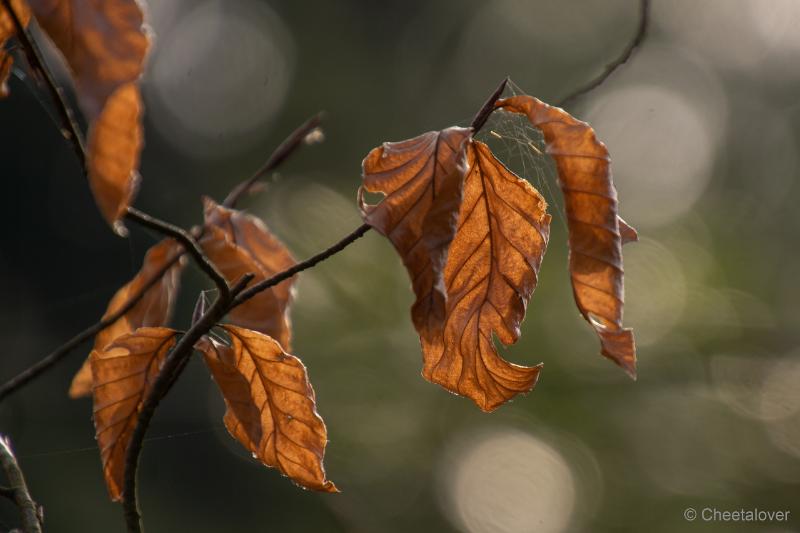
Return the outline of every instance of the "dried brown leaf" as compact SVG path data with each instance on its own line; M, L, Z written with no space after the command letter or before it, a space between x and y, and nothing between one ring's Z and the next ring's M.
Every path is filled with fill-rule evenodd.
M100 114L109 99L122 87L136 81L142 74L150 40L149 31L145 25L141 2L133 0L28 0L38 22L62 54L74 78L79 100L88 117L92 120Z
M117 501L122 499L122 487L124 476L125 458L132 434L136 426L139 411L152 386L169 351L175 344L177 332L167 328L142 328L118 338L104 349L92 351L91 366L94 378L93 397L93 415L106 485L112 500Z
M462 146L470 137L471 129L453 127L440 131L433 131L401 142L388 142L372 150L363 161L363 185L359 192L359 201L364 220L391 241L407 268L416 297L412 310L412 319L421 337L429 339L436 335L444 317L445 291L442 278L448 248L453 238L461 195L462 169L458 168L457 158ZM377 205L366 204L363 197L365 192L385 194L383 200Z
M306 368L298 358L285 352L275 340L258 332L225 324L225 329L231 337L232 348L206 337L196 347L202 351L211 372L223 395L227 408L223 421L230 434L264 464L276 468L299 485L311 489L328 492L339 492L334 484L326 479L323 461L327 438L326 426L316 410L315 395L307 376Z
M136 305L111 325L97 334L94 342L93 351L101 351L114 340L139 328L163 326L169 322L177 294L182 269L184 262L180 260L166 271L157 283L149 289ZM149 281L166 267L181 251L181 247L171 238L152 246L145 256L141 269L133 279L117 291L109 303L103 318L107 318L120 310L134 296L140 292ZM70 397L76 398L90 394L92 386L91 358L89 357L73 379L69 392Z
M457 229L449 250L444 274L447 296L445 319L440 329L440 337L432 342L423 342L425 364L423 374L429 380L453 392L469 397L484 411L491 411L520 393L528 392L535 385L541 366L525 367L507 362L495 350L493 335L506 347L518 340L527 304L537 284L539 267L547 246L550 219L544 199L529 183L516 175L496 159L485 144L475 141L465 147L465 175Z
M533 97L522 95L498 101L496 107L527 116L532 125L543 132L547 145L547 153L553 157L557 166L560 186L565 198L570 250L569 266L576 303L584 318L594 327L601 341L602 354L623 368L632 377L636 377L636 353L633 331L622 327L623 303L623 269L622 244L637 239L635 230L619 218L616 191L611 176L609 155L606 148L597 138L591 126L574 118L560 108L552 107Z
M143 144L143 135L141 122L142 106L139 90L135 84L131 83L122 87L109 98L103 111L92 125L89 132L87 160L89 181L96 202L103 216L119 235L127 235L122 220L138 189L139 178L138 171L139 157Z
M127 234L121 220L137 191L139 178L138 167L143 137L141 124L142 104L137 82L142 73L150 39L140 2L134 0L28 0L39 23L61 53L74 77L78 99L91 124L89 132L87 162L90 186L102 215L119 235Z
M294 265L295 261L286 247L272 234L261 220L249 214L220 206L210 199L204 198L206 230L201 242L204 251L229 282L233 283L249 272L255 274L255 282L268 278ZM260 293L231 311L228 319L235 325L264 333L277 340L286 350L290 350L291 328L288 312L292 297L292 286L297 278L293 277Z

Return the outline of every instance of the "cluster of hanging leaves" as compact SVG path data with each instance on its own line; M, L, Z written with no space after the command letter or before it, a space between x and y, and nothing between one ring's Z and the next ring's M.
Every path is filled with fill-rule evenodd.
M35 20L60 54L71 72L78 101L90 125L85 156L90 185L102 215L119 235L126 235L122 220L137 190L139 155L143 145L141 120L143 109L138 85L152 36L144 21L143 4L136 0L106 0L98 3L81 0L11 0L11 6L24 29ZM336 493L336 486L326 478L322 463L328 433L316 409L315 396L302 361L290 354L291 332L288 313L293 294L293 278L261 292L231 311L221 331L229 340L205 336L195 346L203 355L228 407L223 421L230 434L264 464L277 469L303 487ZM105 479L113 501L123 500L122 489L126 454L141 409L168 354L181 334L169 327L184 265L183 248L170 238L151 247L138 274L114 294L102 319L107 326L96 335L91 353L72 381L70 397L93 396L93 415ZM284 245L254 216L221 206L210 199L204 199L205 222L200 243L204 252L230 284L249 273L256 283L292 266L296 262ZM0 5L0 97L8 95L7 81L14 61L4 45L17 31L11 14Z
M469 128L454 127L375 147L364 160L359 202L364 221L389 239L407 268L416 299L410 312L423 349L423 377L454 393L469 397L486 412L535 387L542 365L528 367L510 363L498 354L494 337L507 347L518 340L527 305L538 283L539 269L548 243L551 218L545 200L533 186L507 168ZM328 432L317 411L315 395L303 363L291 353L291 324L288 316L295 278L290 278L260 293L230 311L226 322L196 343L227 404L223 422L231 435L265 465L275 468L303 487L328 492L338 491L322 468ZM126 233L121 221L136 192L142 137L142 103L138 85L151 39L137 0L9 0L23 28L36 21L58 50L72 74L78 101L90 124L86 160L90 185L101 213L118 234ZM528 95L497 100L495 110L524 115L545 137L547 153L554 158L565 202L569 237L569 268L576 305L600 338L601 352L635 378L636 354L632 331L622 326L623 296L622 245L636 239L636 232L618 216L617 199L610 172L608 152L589 125ZM107 326L96 335L91 353L71 383L70 397L92 396L94 421L105 479L112 499L121 501L126 455L140 412L166 359L182 334L169 326L184 264L182 246L168 238L149 249L138 274L114 294L103 317ZM294 257L257 217L205 200L200 246L230 284L251 273L256 283L294 266ZM16 32L10 13L0 6L0 97L5 96L13 59L4 45ZM364 200L364 192L384 194L382 201L372 206Z
M223 421L230 434L265 465L276 468L302 487L336 493L336 486L326 478L323 463L327 434L324 422L317 413L315 395L304 366L298 358L288 353L291 338L288 314L293 292L294 277L258 294L228 314L228 324L220 326L220 336L205 335L194 347L201 353L224 398L227 408ZM88 362L77 374L70 391L72 397L92 393L94 404L94 419L105 477L112 499L121 501L126 453L138 416L169 351L180 333L167 327L177 291L182 264L180 246L171 240L165 240L150 249L138 274L112 298L105 316L112 316L129 297L152 284L141 300L96 337ZM254 273L256 281L266 279L294 264L294 260L284 245L272 235L261 220L249 214L219 205L209 198L204 198L205 221L200 245L205 253L231 284L247 273Z
M125 229L121 219L137 192L139 156L143 145L141 119L143 111L138 81L143 71L151 37L144 20L142 5L135 0L107 0L100 2L81 0L11 0L11 5L24 27L34 19L58 51L72 75L78 101L90 125L87 143L87 171L91 188L101 213L118 234L125 235ZM8 93L7 81L11 70L13 58L2 46L16 33L11 15L0 6L0 98Z
M506 347L518 340L526 308L538 281L539 268L548 243L550 220L545 201L536 189L497 160L487 145L473 138L473 130L453 127L399 142L386 143L372 150L363 161L363 184L358 196L364 220L391 241L408 270L416 298L410 313L423 349L423 377L450 391L471 398L483 411L491 411L518 394L530 391L536 383L542 365L527 367L508 362L496 352L494 336ZM560 186L565 198L570 248L569 267L575 299L580 311L598 333L604 355L635 377L635 347L632 331L623 327L622 243L636 239L636 232L617 215L617 199L610 172L608 152L589 125L530 96L516 96L496 102L496 109L523 114L545 135L547 153L556 160ZM364 192L384 194L382 201L374 206L364 202Z

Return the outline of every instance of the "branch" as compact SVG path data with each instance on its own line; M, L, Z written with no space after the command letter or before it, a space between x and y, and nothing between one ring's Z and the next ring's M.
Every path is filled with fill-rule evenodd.
M3 5L11 17L16 31L16 35L22 46L28 62L31 67L45 83L47 89L57 109L62 125L62 133L70 142L81 164L86 168L86 152L84 140L70 108L50 71L47 67L42 54L38 46L29 34L11 5L11 0L2 0Z
M229 298L229 288L225 278L216 267L204 253L195 238L182 228L173 225L155 218L132 207L127 207L126 218L165 235L174 238L183 244L184 248L193 258L201 269L212 279L222 295L226 298Z
M233 301L231 308L240 305L260 292L278 284L285 280L302 271L312 267L330 257L338 253L362 236L372 228L367 224L363 224L352 232L336 243L323 251L267 279L261 281L246 290L242 291Z
M506 77L489 97L473 119L471 126L473 130L473 134L477 134L478 132L484 125L495 108L495 103L504 90L510 78Z
M142 444L150 422L157 406L175 381L191 355L196 342L221 320L230 308L231 298L238 294L252 279L252 275L247 275L234 285L227 296L220 294L210 308L191 327L180 339L165 361L152 387L139 412L136 425L126 452L125 461L125 472L123 484L123 506L128 532L141 532L141 517L137 502L136 479L137 470Z
M602 73L584 85L571 93L556 104L559 107L565 107L572 103L573 101L595 89L605 82L617 68L627 62L643 41L646 35L649 24L650 0L640 0L640 17L637 30L632 39L617 59L607 65Z
M243 195L251 191L256 182L284 162L304 141L309 134L318 127L321 121L322 114L318 113L309 119L289 135L275 150L264 164L249 178L235 187L227 196L222 204L224 207L233 208Z
M138 292L133 295L119 310L101 320L75 336L42 359L7 382L0 387L0 402L6 397L22 387L56 364L74 349L104 329L112 325L134 307L150 289L158 283L165 273L177 263L183 253L177 255L166 264L147 281Z
M114 323L131 310L180 258L184 252L176 256L160 270L136 293L118 311L94 324L78 334L36 363L5 383L0 388L0 403L6 397L22 387L62 360L68 354L83 343ZM273 152L259 171L253 175L257 178L276 168L290 156L296 149L300 147L305 136L318 125L321 114L317 114L290 134ZM236 190L244 185L240 184L226 197L226 203ZM202 232L194 232L191 236L197 241L200 237ZM244 192L245 188L234 198L232 206ZM248 181L253 180L252 176Z
M123 492L123 506L128 532L141 532L141 514L138 508L136 482L139 458L143 441L155 410L161 400L177 379L192 353L195 343L206 334L232 309L240 305L260 292L274 286L298 273L311 267L338 253L369 231L372 227L363 223L356 230L325 250L268 279L262 281L245 290L246 286L252 278L252 275L246 276L230 289L231 298L227 299L221 294L207 311L197 319L193 319L193 324L176 345L165 362L154 383L151 391L139 412L136 425L126 452Z
M8 487L12 492L14 501L20 509L22 516L22 525L24 533L41 533L42 529L41 524L41 518L39 508L30 495L21 470L13 453L9 439L0 435L0 461L8 479L10 486Z

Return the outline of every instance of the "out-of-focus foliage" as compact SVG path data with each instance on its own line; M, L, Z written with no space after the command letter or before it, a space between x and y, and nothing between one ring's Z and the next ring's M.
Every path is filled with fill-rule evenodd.
M612 153L614 177L626 220L639 229L641 242L625 247L626 323L637 331L640 381L633 383L596 354L596 340L573 307L566 270L566 223L552 165L527 146L534 133L508 117L492 117L483 137L499 157L543 193L553 212L551 248L540 269L546 280L530 303L521 341L503 357L545 361L537 390L488 416L419 379L419 344L407 313L413 299L403 267L386 240L372 234L301 278L292 314L296 350L308 366L329 427L326 472L343 492L335 496L291 490L232 441L220 421L225 407L201 363L195 360L159 411L145 446L141 499L149 521L164 531L253 531L268 525L279 531L523 531L532 523L541 531L682 531L685 507L796 509L800 482L800 365L797 213L800 118L797 27L800 5L788 1L728 0L653 2L653 30L636 56L600 88L568 111L591 124ZM331 243L360 223L352 192L360 181L358 160L376 143L452 123L466 124L489 90L508 73L527 92L553 102L601 69L635 30L636 1L363 2L151 1L152 23L160 37L143 84L147 146L143 153L141 206L187 226L199 220L197 197L207 192L217 199L255 169L285 134L318 108L326 109L326 143L302 150L263 193L242 205L260 216L300 259ZM3 376L13 375L101 315L114 291L132 277L156 236L135 229L131 244L110 234L97 212L72 153L37 100L34 84L14 71L9 99L0 108L0 138L5 180L0 276L2 287ZM33 495L46 504L46 521L59 531L112 530L119 527L119 506L108 502L86 404L64 401L63 392L82 361L80 352L0 407L0 425L10 433ZM196 293L206 282L189 270L176 313L187 325ZM0 527L16 521L16 509L0 501ZM766 524L737 524L738 531L764 531ZM706 531L730 531L730 524L703 524ZM773 529L799 530L792 520Z

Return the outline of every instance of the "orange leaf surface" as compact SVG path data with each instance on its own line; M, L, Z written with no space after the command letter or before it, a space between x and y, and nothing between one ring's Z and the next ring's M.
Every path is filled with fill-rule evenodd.
M498 101L496 107L526 115L533 126L541 130L547 144L547 151L556 161L560 186L565 198L570 250L569 266L575 300L582 315L595 329L601 341L602 354L623 368L632 377L636 377L636 353L633 331L622 327L623 303L623 269L622 244L636 240L636 232L618 217L617 194L611 176L608 150L596 137L594 130L587 124L577 120L560 108L552 107L533 97L522 95Z
M175 344L177 332L167 328L140 328L134 332L118 338L104 349L92 351L91 366L94 378L93 397L93 416L105 479L111 499L115 501L121 500L125 457L132 434L136 426L139 411L152 386L169 351Z
M144 20L141 2L133 0L28 0L38 22L62 54L74 78L79 100L88 117L93 120L104 108L107 100L121 87L137 80L142 73L150 39Z
M7 81L13 65L13 57L4 49L6 41L16 34L16 29L11 17L4 7L0 4L0 98L5 98L8 94ZM11 0L11 5L24 27L27 26L30 18L30 9L27 3L23 0Z
M546 212L546 203L539 193L526 181L517 176L496 159L485 144L475 141L467 146L465 151L467 173L464 179L463 194L457 229L449 250L444 276L447 292L446 314L439 339L430 343L423 342L424 358L423 376L453 392L469 397L484 411L491 411L520 393L527 392L535 385L541 366L525 367L507 362L495 350L493 335L506 346L518 341L527 303L537 284L539 268L548 243L550 216Z
M170 320L179 285L180 276L184 263L181 259L167 270L160 278L130 310L111 325L97 334L94 342L93 351L103 350L110 343L120 337L142 327L154 327L166 325ZM109 303L103 319L117 312L134 296L140 293L150 280L165 268L182 249L173 239L164 240L150 248L145 257L141 269L133 279L116 292ZM86 362L74 377L69 392L70 397L77 398L91 393L92 385L91 358L87 358Z
M435 335L443 318L445 294L442 278L448 247L453 238L461 195L462 169L458 168L457 156L463 144L471 135L471 129L453 127L440 131L433 131L405 141L386 143L372 150L363 161L363 185L359 192L359 202L364 220L391 241L407 268L416 297L412 310L412 319L421 337L430 338ZM366 204L363 197L365 192L385 194L384 199L377 205Z
M136 82L142 73L150 39L144 20L141 4L135 0L28 0L38 22L62 54L74 78L78 99L91 124L88 137L87 171L91 188L98 206L103 216L119 235L127 234L121 219L137 192L139 156L142 148L142 102Z
M326 426L316 410L315 395L307 376L306 368L298 358L285 352L275 340L258 332L225 324L224 328L232 338L232 348L207 337L198 342L197 348L202 351L207 364L224 397L227 407L224 423L230 434L264 464L276 468L299 485L311 489L328 492L339 492L334 484L326 478L323 461L327 438Z
M267 228L261 220L249 214L220 206L210 199L204 198L206 231L201 243L204 251L229 282L233 283L247 273L255 273L254 283L272 276L294 265L295 261L285 246ZM288 313L292 297L292 286L296 278L291 278L260 293L231 311L228 319L235 325L264 333L277 340L286 350L290 350L291 328Z
M124 216L138 189L139 177L138 173L139 157L143 144L143 135L141 122L142 106L139 90L135 84L131 83L122 87L110 97L103 111L92 125L89 132L87 158L89 181L96 202L103 216L119 235L125 236L127 232L121 220Z

